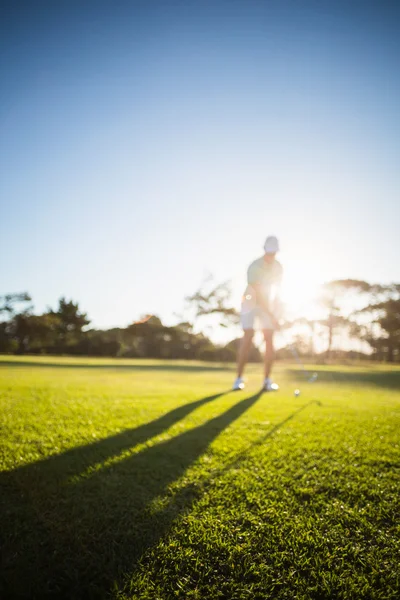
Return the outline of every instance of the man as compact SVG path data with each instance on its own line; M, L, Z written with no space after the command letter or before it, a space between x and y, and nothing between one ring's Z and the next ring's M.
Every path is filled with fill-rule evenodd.
M259 319L265 342L264 381L263 388L267 391L280 389L273 383L270 377L274 354L273 341L274 332L280 327L276 315L278 307L278 293L283 271L281 264L274 258L279 250L279 242L275 236L268 236L264 246L265 255L250 264L247 274L248 285L246 289L241 308L241 322L244 332L238 352L238 367L237 378L234 383L233 390L240 390L244 388L243 372L248 359L254 333L255 320Z

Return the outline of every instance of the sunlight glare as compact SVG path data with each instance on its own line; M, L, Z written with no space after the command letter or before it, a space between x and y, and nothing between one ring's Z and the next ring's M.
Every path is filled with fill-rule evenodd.
M282 284L281 297L285 307L285 315L287 319L301 318L314 319L319 318L320 314L320 309L317 301L321 285L325 282L326 277L321 269L305 269L303 264L292 262L285 270Z

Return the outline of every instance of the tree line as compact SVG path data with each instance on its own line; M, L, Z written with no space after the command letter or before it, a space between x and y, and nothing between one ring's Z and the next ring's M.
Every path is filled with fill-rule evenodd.
M39 315L34 314L30 295L26 293L10 294L0 297L0 313L5 317L0 323L0 352L20 354L59 354L112 357L179 359L192 359L218 361L231 361L235 359L236 349L235 340L223 346L216 345L203 333L195 333L193 324L184 321L174 326L165 326L157 316L153 316L140 322L135 322L124 328L115 328L104 330L89 328L90 320L87 314L82 312L77 302L61 298L56 310L51 309ZM252 353L252 360L260 361L260 352L254 347Z
M237 337L224 345L215 344L198 326L202 319L213 317L218 325L228 327L239 323L239 313L231 303L229 285L225 282L209 287L204 282L198 291L185 299L191 314L191 320L184 320L173 326L165 326L157 315L123 327L105 330L90 328L90 319L80 308L77 302L61 298L56 309L50 309L39 315L34 313L29 293L8 294L0 297L0 352L20 354L61 354L90 356L205 360L216 361L235 361L238 341ZM293 344L301 355L318 360L328 360L333 358L360 357L391 362L400 361L400 284L385 285L350 279L332 281L321 286L319 301L321 317L317 319L299 318L291 321L283 320L282 327L289 341L278 352L278 358L288 357ZM364 351L348 350L350 339L363 341ZM251 352L251 361L261 361L260 351L254 345ZM346 344L340 342L344 339L348 340Z

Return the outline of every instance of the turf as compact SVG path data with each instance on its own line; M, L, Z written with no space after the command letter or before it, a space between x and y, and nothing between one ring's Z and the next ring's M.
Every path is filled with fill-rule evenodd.
M400 596L399 477L400 368L380 366L318 367L319 381L307 383L294 365L278 365L274 374L281 385L281 392L260 394L260 365L249 367L249 386L242 392L229 392L234 375L233 366L175 362L52 358L0 357L0 448L1 598L31 598L250 599L394 599ZM292 392L299 386L301 393L297 398Z

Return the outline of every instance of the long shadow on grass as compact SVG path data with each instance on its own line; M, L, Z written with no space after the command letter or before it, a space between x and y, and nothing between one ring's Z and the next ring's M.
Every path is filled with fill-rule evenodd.
M383 372L370 370L360 371L355 371L323 369L318 369L318 381L335 384L376 386L379 387L393 389L400 389L400 370L387 371ZM292 369L288 369L287 372L291 378L301 381L304 376L300 370Z
M60 484L66 483L72 477L83 472L87 469L114 457L125 451L131 450L136 446L145 442L162 433L200 407L217 399L229 392L221 392L179 406L152 421L136 427L127 429L105 438L80 446L71 448L61 454L55 455L37 463L33 463L26 468L32 469L41 468L45 463L48 476Z
M77 363L73 362L69 363L52 362L16 361L0 361L0 367L48 368L89 369L112 370L141 371L153 370L164 371L204 372L205 371L222 371L231 370L236 367L231 364L217 365L195 364L185 363L176 364L172 359L170 363L152 364L140 364L139 360L136 364L118 364L118 362L106 364Z
M199 493L195 486L188 484L175 493L168 487L185 475L185 471L201 456L216 437L255 403L260 396L261 392L239 402L220 415L195 428L95 472L72 483L67 483L68 463L62 455L1 475L0 518L2 529L2 563L3 581L0 588L3 598L102 598L116 586L121 586L127 573L132 571L143 553L166 533L177 516L190 508ZM84 457L85 447L75 450L73 456L78 465L80 453ZM106 440L95 445L99 450Z

